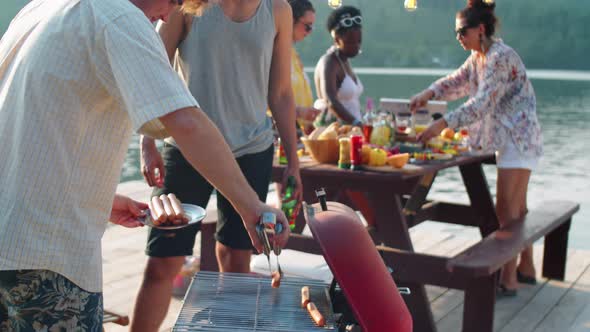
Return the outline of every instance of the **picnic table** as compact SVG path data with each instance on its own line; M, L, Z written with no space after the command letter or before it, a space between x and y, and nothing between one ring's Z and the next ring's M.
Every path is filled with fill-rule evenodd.
M362 212L369 224L367 228L388 267L393 269L392 275L398 285L410 288L412 293L404 298L414 320L414 331L437 331L424 286L428 284L465 290L465 305L462 331L493 331L493 321L497 272L505 262L519 253L524 247L542 236L551 233L546 239L544 265L552 264L543 273L548 277L563 279L567 247L567 237L571 217L578 207L574 204L553 206L553 210L557 209L556 215L547 216L545 212L539 213L535 221L528 222L530 229L525 229L519 226L500 236L495 233L499 227L494 204L484 172L482 164L495 162L494 154L474 153L418 166L410 165L398 171L393 169L353 171L339 168L331 164L320 164L309 159L301 159L301 176L304 189L304 200L309 204L317 202L315 190L321 188L325 189L328 200L340 202ZM454 257L441 257L415 252L408 229L426 220L478 227L482 237L481 243ZM446 202L427 202L426 197L439 171L458 166L469 201L469 205ZM286 248L321 254L319 246L310 238L299 234L306 224L301 212L296 222L296 227ZM278 183L282 178L285 166L274 162L272 180Z

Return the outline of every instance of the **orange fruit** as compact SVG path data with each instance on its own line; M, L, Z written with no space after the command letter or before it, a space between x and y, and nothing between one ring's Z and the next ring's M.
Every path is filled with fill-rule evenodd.
M449 128L444 128L446 129L443 129L440 135L441 137L446 138L452 140L454 137L455 133L453 129Z
M406 163L408 162L409 158L409 153L405 153L401 154L396 154L388 157L387 159L387 163L391 166L395 168L403 168Z

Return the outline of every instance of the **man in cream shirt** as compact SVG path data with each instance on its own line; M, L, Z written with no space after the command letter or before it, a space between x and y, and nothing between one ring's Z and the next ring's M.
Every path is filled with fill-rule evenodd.
M281 212L262 203L246 181L218 130L201 111L185 85L171 67L162 44L150 21L166 18L178 2L167 0L33 0L15 18L0 42L0 195L0 330L82 329L100 331L102 319L101 239L107 219L125 226L138 226L137 218L145 205L114 194L132 131L158 138L172 136L189 162L225 195L240 214L256 249L262 249L253 229L263 211L273 211L288 231L287 222ZM205 0L186 0L185 6L194 10L205 4ZM278 245L285 246L289 231L276 240Z

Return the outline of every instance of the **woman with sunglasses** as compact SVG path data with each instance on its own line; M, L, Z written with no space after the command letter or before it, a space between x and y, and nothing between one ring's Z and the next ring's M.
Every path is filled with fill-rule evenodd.
M291 81L296 108L296 112L297 120L305 134L309 134L313 130L313 126L312 122L319 113L319 110L313 108L313 97L308 76L304 71L304 68L298 53L295 47L295 43L302 41L313 31L313 26L315 22L315 10L312 4L309 0L287 0L291 6L293 15L293 41L291 63Z
M359 78L355 74L349 60L359 54L362 38L362 17L359 9L349 6L343 6L333 11L327 21L327 28L331 35L334 43L320 59L315 67L315 81L318 98L324 101L327 106L318 117L315 122L316 126L323 125L336 121L357 125L361 124L361 113L360 96L363 91L363 86Z
M468 126L473 146L496 154L497 169L496 210L500 227L505 227L512 223L520 221L527 212L526 196L530 176L542 154L542 134L536 112L536 98L532 85L528 79L524 65L516 52L494 36L497 19L494 13L495 4L486 4L479 0L469 0L466 8L456 14L456 38L465 50L471 50L471 54L462 66L454 72L432 84L429 88L412 97L409 105L414 110L426 104L429 99L446 100L454 100L467 96L468 100L456 110L435 121L418 138L424 142L437 135L446 127L456 128ZM520 263L516 258L505 265L502 270L498 292L499 296L515 296L518 283L536 284L531 245L520 254Z

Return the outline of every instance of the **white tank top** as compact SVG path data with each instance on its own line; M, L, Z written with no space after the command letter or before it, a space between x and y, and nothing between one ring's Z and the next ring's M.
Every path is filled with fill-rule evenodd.
M337 95L339 101L356 119L361 119L361 110L360 97L364 90L364 88L358 76L356 82L354 80L347 72L343 63L339 56L336 56L345 74L345 76L339 89Z

